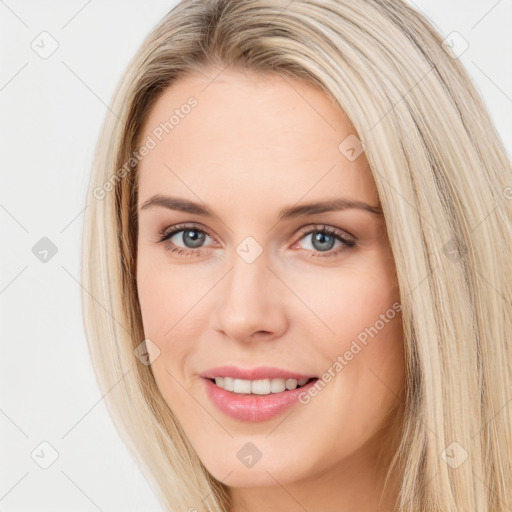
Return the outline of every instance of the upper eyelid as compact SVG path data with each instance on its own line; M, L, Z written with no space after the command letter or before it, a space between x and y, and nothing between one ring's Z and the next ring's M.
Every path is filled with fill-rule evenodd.
M355 240L357 238L346 231L336 227L325 224L315 224L311 226L300 230L301 237L312 232L319 231L325 231L332 232L337 235L341 237L346 239L351 238ZM347 235L345 237L344 233Z
M213 239L214 238L207 229L193 223L184 223L182 224L178 224L165 229L161 233L163 238L168 237L172 232L173 236L182 231L189 229L194 229L203 232L209 236Z

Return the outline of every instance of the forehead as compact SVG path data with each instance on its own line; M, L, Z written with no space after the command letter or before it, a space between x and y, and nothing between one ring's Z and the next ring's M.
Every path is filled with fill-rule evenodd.
M153 147L139 163L139 206L150 194L180 192L190 198L216 197L220 200L233 200L234 193L246 207L248 199L265 197L267 201L293 202L308 194L307 199L323 198L327 194L349 196L377 204L378 197L364 152L356 158L348 158L344 142L348 137L355 138L355 130L343 111L323 91L308 83L287 77L230 71L207 70L200 74L188 75L168 87L158 98L145 121L138 138L139 144Z

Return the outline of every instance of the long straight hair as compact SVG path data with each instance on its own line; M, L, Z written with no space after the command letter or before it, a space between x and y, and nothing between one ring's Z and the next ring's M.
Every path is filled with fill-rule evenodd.
M130 63L115 92L98 141L89 186L83 238L82 272L84 325L96 375L114 423L167 510L228 512L231 508L229 489L207 472L157 388L149 365L139 355L145 343L136 283L137 221L137 169L140 128L161 92L180 78L213 66L219 69L250 70L300 79L321 88L350 119L363 145L380 198L396 268L402 307L407 376L403 413L396 452L389 467L398 468L401 476L397 512L504 512L512 508L512 312L512 169L503 146L479 95L456 55L422 15L400 0L184 0L171 10L150 33Z

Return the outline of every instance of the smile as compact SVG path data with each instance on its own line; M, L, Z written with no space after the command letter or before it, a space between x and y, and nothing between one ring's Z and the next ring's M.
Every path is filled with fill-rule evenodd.
M245 422L261 422L278 416L299 403L299 396L303 393L307 393L309 388L315 385L319 378L308 378L300 387L297 379L282 379L278 378L268 379L249 380L226 377L208 378L202 377L206 390L206 394L218 411L234 419ZM227 380L227 388L232 386L233 390L225 389ZM222 386L215 383L217 379Z
M301 379L288 379L280 378L251 380L241 379L230 377L215 377L215 379L209 379L219 387L227 391L233 392L237 394L247 394L266 395L284 392L286 390L293 390L303 386L312 379L305 378Z

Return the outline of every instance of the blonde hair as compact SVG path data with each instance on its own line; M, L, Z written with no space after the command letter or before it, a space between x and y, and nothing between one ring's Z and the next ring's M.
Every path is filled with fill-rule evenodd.
M84 325L96 375L114 423L167 510L230 511L230 490L207 472L157 388L150 367L134 356L144 338L136 284L138 139L143 122L161 91L183 76L211 67L271 73L301 79L321 88L346 112L363 144L380 199L396 267L402 307L407 374L403 419L392 464L401 471L397 511L504 512L512 507L512 341L511 289L512 277L512 172L509 160L487 112L463 66L422 15L400 0L184 0L171 10L151 32L128 67L116 91L99 138L89 186L83 241L82 269Z

